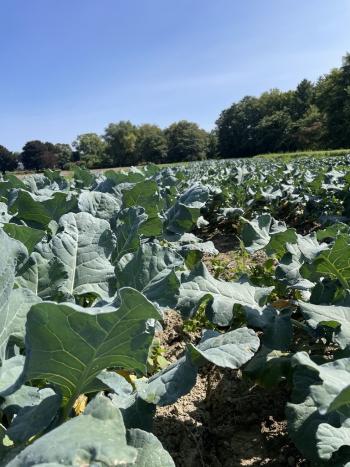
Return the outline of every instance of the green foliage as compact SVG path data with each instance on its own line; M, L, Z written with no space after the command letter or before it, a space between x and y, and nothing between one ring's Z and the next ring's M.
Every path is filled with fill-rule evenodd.
M202 160L206 158L206 156L208 145L208 137L206 132L198 127L196 123L189 122L185 120L182 120L169 126L165 131L168 144L168 162L183 161L189 161Z
M22 152L20 157L25 169L30 170L39 170L45 168L55 168L58 164L58 157L55 146L51 143L46 142L46 143L36 140L27 142L23 148Z
M59 143L54 145L54 151L57 157L57 164L60 169L63 169L67 167L72 160L73 154L72 147L68 144L63 144Z
M350 149L337 149L333 150L318 150L287 152L281 152L272 154L259 154L254 157L270 160L281 160L287 162L291 161L295 159L304 158L318 158L341 157L350 154Z
M76 167L69 182L55 170L18 179L7 175L0 184L0 464L16 466L43 464L62 465L89 464L173 467L173 461L155 437L142 428L150 430L156 406L174 402L194 387L199 366L210 364L236 369L250 360L259 347L259 340L253 330L244 328L226 333L205 334L198 344L188 346L185 356L170 364L164 357L165 349L154 333L163 317L161 309L179 308L180 282L188 282L189 269L199 263L202 253L216 251L211 242L200 242L190 231L201 223L201 210L209 200L209 188L189 182L184 175L170 169L160 171L154 166L97 176L82 167ZM208 320L200 319L207 328L215 327ZM183 291L182 301L190 300Z
M75 158L85 163L88 168L101 167L103 164L104 156L105 158L106 145L102 139L95 133L87 133L78 136L76 140L73 142L73 146L76 152Z
M325 117L327 136L327 142L331 148L347 147L350 146L350 125L349 121L350 115L350 54L345 55L342 66L338 69L334 69L329 73L320 78L317 84L316 93L316 101L319 108Z
M107 145L106 151L107 165L112 166L129 166L137 163L137 150L138 128L129 121L121 121L118 123L113 123L109 124L105 131L104 138Z
M18 164L18 160L15 154L12 153L7 149L3 146L0 145L0 173L1 171L4 175L6 171L12 171L16 169Z
M147 362L147 370L148 374L153 374L166 368L170 363L164 356L166 350L161 344L159 338L154 338L154 339L150 347Z
M138 127L137 152L137 163L143 162L162 163L166 162L168 149L167 140L164 133L158 126L154 125L145 124Z
M197 333L198 331L202 331L206 329L210 329L215 330L216 326L207 318L206 313L206 308L209 297L201 303L197 310L195 315L191 318L184 321L183 328L184 332L189 333Z
M208 139L207 156L208 159L215 159L219 158L219 152L218 143L219 143L218 139L218 135L216 130L212 130L208 135Z
M219 152L221 157L245 157L259 154L300 150L314 150L326 148L334 149L350 147L350 57L348 53L343 59L342 66L324 75L314 84L305 79L300 82L295 91L283 92L275 89L264 93L259 97L246 96L221 113L216 123L219 142Z
M347 465L350 461L349 446L350 252L349 221L350 156L321 159L299 159L289 162L260 159L199 162L161 170L153 166L97 175L78 167L69 181L53 170L19 179L7 174L0 183L0 464L18 466L36 464L69 465L84 463L173 466L172 460L150 431L157 405L170 405L193 389L200 368L206 364L234 370L244 367L242 373L268 389L283 383L286 395L293 394L287 408L289 433L301 453L316 465ZM163 310L170 308L183 315L186 346L181 356L170 364L166 359L162 331ZM274 92L262 97L266 109L284 106L295 97ZM301 113L310 89L307 83L301 87L295 113ZM222 246L236 251L212 258Z

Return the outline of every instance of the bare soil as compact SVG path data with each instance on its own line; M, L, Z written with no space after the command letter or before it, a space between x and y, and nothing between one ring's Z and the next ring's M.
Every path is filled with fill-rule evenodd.
M173 458L177 467L199 467L276 466L305 467L309 465L300 455L288 437L284 409L289 394L283 386L273 391L266 391L243 378L241 371L225 370L209 365L200 371L196 384L192 391L178 400L174 405L157 408L153 431ZM184 333L181 318L177 312L169 310L166 314L164 331L158 336L166 350L165 358L173 362L183 353L187 342L197 342L200 335Z

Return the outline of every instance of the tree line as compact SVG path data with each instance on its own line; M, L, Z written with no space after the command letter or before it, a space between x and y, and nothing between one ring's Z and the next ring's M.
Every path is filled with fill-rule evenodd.
M20 163L25 170L41 170L45 168L68 168L72 162L92 168L127 166L150 162L157 163L165 163L191 161L214 158L247 157L264 153L327 149L350 148L350 54L345 54L341 66L320 77L315 83L305 79L298 84L295 90L283 91L276 89L265 92L258 97L246 96L221 112L212 131L208 132L201 128L195 123L184 120L171 124L167 129L162 129L156 125L146 124L137 126L127 120L109 124L103 135L87 133L78 136L72 144L56 144L36 140L27 142L20 153L14 153L0 145L0 172L15 170Z
M183 120L173 124L164 130L156 125L146 124L137 126L128 121L123 121L109 124L102 136L95 133L86 133L78 136L72 144L53 144L49 142L30 141L25 144L21 153L12 153L4 147L0 145L0 171L8 171L15 170L20 162L25 170L41 170L47 168L68 168L71 163L81 164L89 168L128 166L150 162L159 163L200 160L217 156L210 151L216 150L217 144L212 142L216 136L202 129L195 123Z

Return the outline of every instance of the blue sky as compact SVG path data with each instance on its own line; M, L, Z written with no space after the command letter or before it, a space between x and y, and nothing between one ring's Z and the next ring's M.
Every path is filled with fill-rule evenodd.
M34 139L71 143L78 134L93 131L101 134L108 123L127 118L137 124L148 122L164 127L174 121L187 118L207 129L212 128L221 110L248 94L257 95L270 88L291 89L304 77L313 80L340 64L342 55L350 48L350 2L345 0L25 0L0 0L0 144L19 151L26 141Z

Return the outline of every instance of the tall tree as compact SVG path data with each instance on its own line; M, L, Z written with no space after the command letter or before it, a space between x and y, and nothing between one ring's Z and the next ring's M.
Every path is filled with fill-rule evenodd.
M258 149L257 142L256 127L263 115L261 104L258 98L249 96L245 96L242 100L223 111L216 122L218 139L218 148L221 157L243 157L258 154Z
M40 170L46 168L55 168L58 164L58 158L55 152L55 146L51 143L47 142L45 143L37 140L27 142L23 148L21 155L21 160L25 169L30 170Z
M295 148L292 139L292 120L287 110L279 110L270 114L266 114L259 122L256 127L257 152L263 153L280 152L294 150Z
M107 156L107 164L111 166L128 166L138 163L137 157L138 155L137 150L138 128L129 121L121 121L117 123L112 123L106 128L104 138L107 144L107 148L106 152Z
M138 131L136 147L137 154L137 158L138 162L144 162L163 163L166 161L168 148L167 141L166 137L163 131L156 125L145 124L138 127Z
M327 133L328 146L332 148L350 147L350 54L347 54L343 59L342 67L338 69L334 69L328 74L321 77L316 86L316 101L319 108L325 117L325 122Z
M167 138L168 146L168 158L169 162L202 160L206 158L208 147L208 135L206 131L202 129L195 123L182 120L169 126L165 131L165 134Z
M320 149L327 147L327 143L325 121L324 117L316 105L312 104L300 119L298 119L293 125L294 139L294 143L297 149L309 149L313 150Z
M0 171L4 174L8 171L12 171L16 169L18 165L18 159L15 154L11 152L6 148L4 146L0 145Z
M54 153L56 154L57 158L57 163L60 169L64 169L72 160L72 156L73 152L71 146L68 144L58 143L54 145Z
M76 159L84 162L88 168L98 167L102 167L104 164L105 155L106 151L106 144L101 137L94 133L87 133L78 136L76 140L72 144L75 150L76 154Z
M303 117L315 100L315 88L312 82L304 78L297 86L297 87L293 94L291 105L291 112L293 119L299 119Z
M219 158L218 137L218 135L216 130L212 130L208 135L208 139L207 156L208 159L215 159Z
M262 93L259 99L259 103L261 111L262 112L261 117L268 115L270 115L275 112L284 111L289 113L293 102L294 96L294 91L287 91L285 92L275 88L274 88L269 91Z

